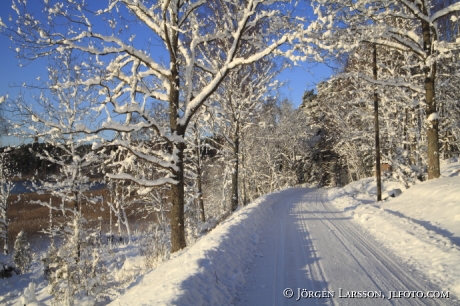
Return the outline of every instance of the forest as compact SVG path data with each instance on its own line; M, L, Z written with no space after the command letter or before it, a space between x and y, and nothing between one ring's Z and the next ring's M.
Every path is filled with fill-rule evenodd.
M16 269L3 263L2 277L27 272L34 260L42 264L55 302L71 305L81 300L110 301L132 276L117 277L107 272L116 261L107 259L117 250L117 241L138 246L148 268L152 268L193 243L238 209L263 195L297 185L320 187L341 186L376 174L376 130L379 135L381 177L397 179L408 188L418 181L439 178L440 160L459 156L460 148L460 69L459 3L451 0L392 0L384 1L320 0L316 1L160 0L156 1L114 0L97 3L45 0L33 4L24 0L13 0L9 20L0 20L1 34L8 36L20 61L47 60L47 78L23 86L18 95L0 93L2 134L20 139L22 144L2 148L0 155L0 235L5 255L15 256ZM326 63L335 67L334 74L311 89L305 89L302 101L290 101L279 92L285 84L277 79L279 72L301 63ZM47 242L41 258L34 257L17 219L10 218L15 206L27 210L26 203L41 208L43 223L38 226ZM31 181L30 194L13 194L14 185L26 181Z

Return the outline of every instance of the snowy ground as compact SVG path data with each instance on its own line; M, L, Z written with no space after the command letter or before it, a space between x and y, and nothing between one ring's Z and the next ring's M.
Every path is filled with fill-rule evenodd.
M251 265L246 284L236 300L236 305L293 305L299 302L309 305L390 305L394 303L401 305L446 305L450 301L438 300L407 299L393 298L394 292L405 290L425 292L439 289L430 283L422 274L414 271L366 233L363 228L351 220L347 213L336 209L327 199L327 190L292 189L284 192L283 204L274 206L271 222L265 227L261 240L260 251L265 256ZM291 298L286 298L283 294L293 294Z
M368 230L377 241L384 245L411 267L423 273L431 282L443 289L447 289L460 298L460 162L442 165L442 177L436 180L420 183L408 189L399 196L382 202L377 205L374 200L375 184L372 179L356 182L342 189L334 189L329 191L329 197L335 205L350 216ZM395 187L394 182L385 187L390 190ZM372 203L368 205L362 203Z
M246 268L258 252L257 247L259 240L259 230L271 211L271 207L282 200L282 193L275 193L260 198L231 216L207 235L203 237L196 243L153 271L147 274L130 290L109 305L227 305L231 303L244 281Z
M372 179L357 182L343 189L315 190L304 188L295 188L265 196L238 212L197 243L157 269L148 274L123 296L114 301L112 305L230 305L275 305L296 303L299 288L311 291L326 291L320 295L335 294L334 298L302 298L303 302L319 305L384 305L458 305L455 295L460 296L460 250L457 244L460 233L455 221L460 213L460 178L455 171L460 168L460 163L443 165L443 178L413 186L397 198L376 205L372 195ZM450 291L450 298L392 298L396 294L423 294L438 290ZM382 298L364 299L349 298L351 291L370 291L372 295L382 294ZM292 288L294 295L290 300L282 296L285 288ZM385 187L390 190L400 185L389 182ZM418 293L406 293L407 289Z
M142 276L136 278L123 295L114 300L111 305L278 305L286 304L331 305L454 305L459 303L455 296L460 296L460 186L459 163L442 165L443 177L437 180L420 183L403 192L400 196L375 204L375 188L372 178L356 182L344 188L324 189L293 188L262 197L238 211L195 244L176 254L168 261ZM0 279L0 304L12 305L31 278L40 276L32 274L27 278L16 277L8 281ZM419 294L442 290L450 292L450 298L389 298L399 294L407 294L407 290L415 291ZM131 247L123 253L126 267L141 262ZM50 305L51 299L46 297L44 285L38 283L37 300ZM383 186L387 191L401 186L394 182L388 182ZM350 298L354 294L382 296L373 298ZM292 299L285 298L286 288L292 288ZM313 294L317 297L305 298L301 295Z

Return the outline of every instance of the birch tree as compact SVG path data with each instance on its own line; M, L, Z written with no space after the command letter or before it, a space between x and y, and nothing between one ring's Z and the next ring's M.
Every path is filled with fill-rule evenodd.
M295 18L288 12L296 8L288 1L202 1L163 0L159 1L111 0L106 6L80 1L45 1L41 14L28 13L26 1L13 1L13 8L16 12L13 25L3 28L4 32L16 42L21 56L31 59L66 50L78 52L86 61L76 68L82 70L92 66L100 68L101 73L89 75L80 84L99 87L100 106L96 111L103 112L107 119L98 130L82 126L72 132L97 133L105 130L128 133L142 129L151 129L167 145L160 148L150 143L131 143L128 138L96 142L95 147L110 145L124 147L132 153L131 162L139 157L165 173L162 178L149 180L122 172L109 174L109 178L130 180L147 187L170 184L172 208L171 217L171 250L175 252L186 246L184 231L184 136L189 122L230 71L238 66L255 62L272 53L288 56L295 61L308 59L303 52L291 44L301 40L308 40L311 29L305 26L303 18ZM160 101L168 106L170 126L166 129L158 125L156 118L149 113L147 105L154 101ZM134 124L130 121L135 113L143 120ZM206 79L202 86L197 86L196 78ZM59 85L65 88L72 85L70 81ZM283 45L288 46L281 51Z

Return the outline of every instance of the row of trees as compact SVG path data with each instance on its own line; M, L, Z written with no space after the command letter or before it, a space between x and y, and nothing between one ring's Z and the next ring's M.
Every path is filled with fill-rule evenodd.
M316 8L321 16L338 15L335 21L323 19L328 31L323 35L325 44L346 52L343 70L318 86L318 93L304 103L306 111L329 140L322 148L334 150L343 166L347 168L351 180L374 175L374 117L372 104L374 92L378 95L382 162L391 165L395 176L408 185L416 179L424 179L427 172L427 179L439 177L439 157L459 156L459 115L460 106L458 96L458 40L457 12L460 4L447 1L398 1L376 2L361 1L357 3L345 1L324 1ZM372 52L375 45L377 53L378 78L374 80Z
M316 7L323 27L328 29L323 35L325 45L336 50L347 51L351 59L348 68L349 76L340 80L349 84L336 86L340 88L327 89L322 91L337 92L348 86L351 99L359 104L359 95L366 95L376 89L383 102L391 100L394 108L398 102L402 104L407 119L398 121L407 123L402 130L411 128L418 119L421 124L415 133L419 139L407 139L408 134L400 137L406 141L405 145L410 146L414 142L424 139L426 152L425 162L429 179L440 177L439 163L440 151L439 141L441 116L446 119L441 126L442 131L447 125L451 130L456 124L448 120L455 120L450 111L455 108L456 98L448 98L445 93L451 92L445 85L446 79L455 79L453 72L457 66L459 45L457 40L458 30L456 15L460 8L460 4L447 1L422 1L395 0L391 1L358 1L319 1ZM374 44L379 46L379 64L380 68L379 79L375 80L371 77L369 59L370 54L365 53ZM356 61L369 66L362 67L356 66ZM451 132L443 131L449 135L451 139L455 139ZM420 151L413 148L415 154L422 155ZM367 89L356 83L367 84ZM353 107L356 112L360 111L360 107ZM393 116L386 111L387 118ZM326 18L335 15L334 19ZM329 88L335 86L329 83Z
M289 2L239 1L155 1L113 0L106 7L69 0L43 2L41 14L31 14L25 1L13 1L14 16L7 27L1 20L2 30L16 43L19 56L26 59L50 58L48 81L40 85L32 103L23 96L8 99L9 107L16 119L13 131L14 135L41 141L28 149L47 166L55 165L52 182L47 176L37 187L60 199L62 203L40 202L50 210L49 234L52 242L46 261L56 301L72 304L73 295L80 291L90 296L102 268L94 246L95 228L90 228L82 213L82 205L104 202L115 216L119 234L124 230L130 241L131 229L126 210L135 207L143 217L153 212L157 225L151 236L156 258L163 257L157 252L170 243L172 253L192 242L202 229L259 196L289 186L306 182L322 185L338 185L373 174L373 121L370 105L374 92L378 93L381 108L382 150L384 161L392 165L399 178L407 183L428 173L428 178L439 177L439 157L441 152L447 157L458 150L458 104L455 74L458 60L454 14L460 6L428 1L316 1L313 6L318 19L307 25L300 6ZM274 79L285 64L279 60L279 55L294 62L307 60L311 56L324 61L325 49L346 60L344 72L317 86L319 92L306 91L300 111L277 95L281 84ZM92 174L103 174L110 193L107 199L88 197ZM370 46L376 45L378 53L378 80L372 79ZM7 197L1 203L2 236L7 237ZM55 225L52 215L59 212L67 216L64 226ZM55 234L64 238L59 248L53 244ZM441 151L439 147L439 135L443 136Z
M43 5L41 14L28 13L26 2L13 1L13 7L17 14L13 25L3 29L19 46L19 55L28 59L57 54L71 53L79 58L69 67L61 67L66 71L73 71L71 75L57 78L51 83L50 90L73 91L75 95L86 93L86 114L91 113L100 125L92 125L87 119L75 118L74 122L59 122L57 118L44 116L43 112L24 107L35 122L52 127L56 135L92 135L85 139L80 136L81 142L94 141L94 149L117 145L124 162L113 160L111 165L114 170L106 175L110 178L128 180L146 188L168 185L170 190L169 199L172 203L171 214L171 240L173 252L186 247L184 211L186 202L184 162L187 130L197 116L232 70L255 63L271 54L286 54L295 59L306 58L294 43L307 37L311 29L305 27L302 20L292 13L297 7L288 3L265 3L261 1L155 1L151 3L131 0L111 1L104 9L93 5L71 1L60 2L46 1ZM156 170L151 177L130 172L140 160ZM132 134L148 129L149 141L136 141ZM166 111L164 122L152 109L152 104ZM115 135L110 142L102 135L105 130ZM39 137L44 136L43 132L37 131Z
M159 189L170 203L171 251L178 251L187 245L185 231L187 204L197 201L201 220L207 219L203 201L206 164L202 161L204 148L221 151L224 178L220 203L229 198L231 211L260 194L317 177L334 185L342 179L335 174L323 178L324 172L341 173L344 163L359 177L370 174L361 165L372 160L360 144L363 140L369 148L366 104L371 90L378 88L382 101L392 101L391 112L384 111L386 118L402 118L393 101L406 106L404 126L397 128L414 156L409 157L394 146L384 149L388 157L408 158L423 171L417 162L422 161L426 147L428 178L439 177L439 121L441 110L446 118L450 108L447 104L440 108L434 87L442 79L438 63L456 59L455 20L449 19L460 7L457 3L434 9L432 1L317 1L313 5L317 19L307 25L302 7L289 2L239 1L144 1L126 0L110 1L106 7L68 0L61 2L45 1L40 14L31 14L25 1L12 1L16 15L8 26L1 22L2 30L16 43L19 57L31 60L46 56L56 59L49 69L49 81L45 83L33 106L22 98L12 101L19 117L31 119L17 124L19 135L38 138L65 152L65 160L44 153L40 157L60 166L69 179L64 184L70 188L61 196L72 203L76 211L86 182L83 168L102 168L109 180L135 183L145 203L157 204ZM285 103L277 107L274 56L283 56L294 62L314 58L324 61L325 50L348 53L347 76L330 80L319 88L316 109L308 112L308 119ZM378 80L373 80L366 71L366 44L377 44L388 57L380 59L381 71ZM325 159L338 161L329 164L327 171L310 161ZM81 155L79 148L92 142L92 150ZM324 127L331 127L342 132L339 139ZM451 129L445 130L447 139L457 139ZM453 30L448 33L440 28L441 20ZM426 146L413 148L426 135ZM386 136L390 143L394 136L389 128Z

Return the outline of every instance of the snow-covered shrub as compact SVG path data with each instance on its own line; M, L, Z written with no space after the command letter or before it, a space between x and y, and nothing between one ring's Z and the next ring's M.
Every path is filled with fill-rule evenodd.
M56 260L55 257L57 253L56 248L54 244L51 244L51 245L45 254L41 259L41 260L43 264L43 268L44 278L48 280L49 280L52 273L56 269L51 269L50 267L50 263L54 262Z
M140 251L141 255L145 257L145 266L149 269L157 266L157 264L165 260L169 259L170 253L170 234L169 230L162 228L158 226L151 226L142 240L140 246Z
M104 290L105 280L103 276L105 271L103 265L100 260L102 250L96 249L94 243L88 243L91 236L88 231L83 228L85 221L77 212L72 221L69 222L65 230L66 234L63 244L59 247L50 249L48 256L44 259L45 267L45 274L49 274L50 293L54 298L53 303L57 305L69 305L80 304L84 300L86 305L94 305L98 296Z
M123 266L116 273L115 278L118 283L122 286L126 286L132 283L139 275L144 274L143 271L145 271L145 263L147 262L142 263L142 257L129 257L123 262Z
M206 233L210 231L216 227L220 222L221 221L225 220L223 219L219 221L218 219L217 219L213 217L211 218L207 218L209 219L205 222L201 224L200 228L200 232L202 233Z
M18 234L14 244L14 251L13 260L17 267L20 269L21 273L25 273L29 270L32 259L32 253L30 248L30 244L27 242L26 235L22 229Z

